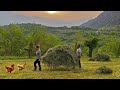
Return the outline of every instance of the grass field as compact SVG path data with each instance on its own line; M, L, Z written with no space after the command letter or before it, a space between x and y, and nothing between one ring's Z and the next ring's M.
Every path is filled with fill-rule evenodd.
M0 79L119 79L120 77L120 61L119 57L118 59L112 59L112 61L110 62L100 62L92 61L88 61L88 58L81 58L81 63L82 67L81 69L77 68L75 70L71 69L59 68L55 69L51 69L46 66L42 64L42 71L33 71L33 65L34 59L28 59L12 60L0 60ZM113 73L111 74L96 74L95 71L98 67L103 66L105 66L103 65L110 67L113 71ZM15 68L13 72L12 73L8 73L5 68L5 66L10 66L11 64L15 64ZM18 71L16 64L24 64L22 63L26 62L26 68L23 70L22 71Z

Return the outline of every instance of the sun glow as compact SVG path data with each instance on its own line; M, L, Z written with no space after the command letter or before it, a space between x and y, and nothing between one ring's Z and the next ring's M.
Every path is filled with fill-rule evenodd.
M46 11L50 14L54 14L58 12L55 11Z

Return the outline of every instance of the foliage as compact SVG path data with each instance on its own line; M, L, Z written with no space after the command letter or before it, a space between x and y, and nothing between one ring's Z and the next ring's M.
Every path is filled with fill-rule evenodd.
M112 36L110 35L108 36L103 36L100 41L100 44L98 45L100 45L97 51L100 52L108 53L111 57L112 56L119 57L120 55L120 50L119 45L120 47L120 42L119 38L113 35Z
M61 42L59 38L52 34L50 34L46 32L46 28L43 26L37 26L35 23L32 28L34 29L32 30L30 30L29 33L25 31L25 29L20 27L19 25L15 24L11 24L5 27L1 27L0 30L0 55L5 56L3 55L12 56L24 56L28 55L30 57L35 55L35 47L36 45L40 45L42 53L43 55L48 49L49 48L53 47L57 45Z
M3 38L2 41L3 39L2 43L3 42L1 45L1 49L2 48L4 52L1 52L5 55L13 55L17 56L20 55L20 50L24 45L24 41L25 43L24 39L25 40L23 31L19 26L12 24L11 24L1 33L0 33Z
M35 55L35 48L34 50L35 45L40 44L42 55L50 48L60 44L73 45L72 47L75 47L75 43L80 44L81 44L83 54L82 55L86 57L87 56L93 56L97 54L95 53L99 53L103 52L106 53L110 55L110 57L115 57L119 58L120 56L120 31L119 29L120 27L116 26L114 29L114 26L110 26L102 29L103 28L97 29L92 29L84 27L75 26L69 27L63 26L65 27L49 27L39 24L33 24L27 23L29 24L22 23L24 24L13 24L2 26L0 26L0 55L3 56L5 55L10 56L26 56L26 55L30 56L30 57ZM97 46L93 48L93 45L94 47L96 41L92 42L92 38L93 39L96 38L100 41L96 44ZM87 43L90 43L91 40L91 45Z
M92 54L94 47L95 49L98 43L98 39L96 38L91 38L93 39L86 40L85 45L86 46L89 48L89 57L92 57Z

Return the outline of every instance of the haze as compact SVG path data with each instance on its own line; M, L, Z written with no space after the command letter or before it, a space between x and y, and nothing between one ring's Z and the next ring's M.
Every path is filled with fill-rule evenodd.
M17 23L22 23L23 20L26 23L33 23L33 21L36 23L42 24L50 26L70 26L79 25L83 23L88 21L89 20L94 18L98 16L102 11L55 11L55 14L52 10L52 13L47 13L51 11L3 11L5 12L9 12L14 14L18 16L14 18L16 18L15 20L12 20L11 18L12 23L16 22ZM20 19L22 20L17 20L21 15L27 17L26 20L24 17L24 20ZM31 18L35 17L40 18L36 20ZM2 17L0 17L3 21L3 23L5 19ZM14 15L11 16L14 17ZM8 24L8 19L7 22ZM7 16L6 18L8 18Z

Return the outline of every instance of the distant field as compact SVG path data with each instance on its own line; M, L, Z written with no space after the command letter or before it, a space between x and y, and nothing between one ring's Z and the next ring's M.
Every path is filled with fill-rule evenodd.
M98 62L88 61L88 58L82 58L81 60L82 68L80 71L77 67L75 70L62 68L52 69L51 69L46 66L42 64L42 71L33 71L33 65L34 59L27 59L11 60L0 60L0 79L119 79L120 77L120 59L112 59L112 61L110 62ZM109 67L114 71L112 72L114 73L105 75L97 74L95 72L95 70L99 67L104 65ZM11 73L9 73L5 70L5 66L8 66L12 64L15 64L15 70ZM26 63L27 64L25 69L21 71L18 71L16 64L23 64L25 61Z

